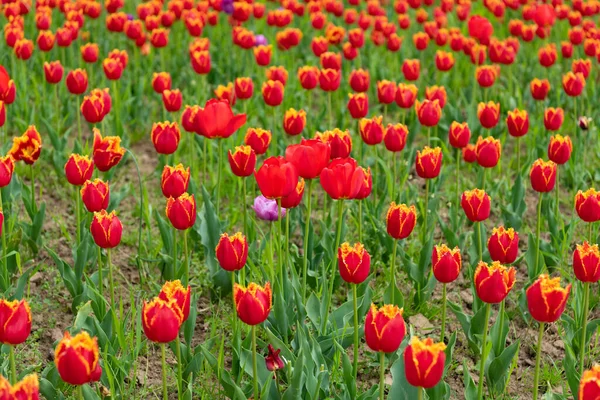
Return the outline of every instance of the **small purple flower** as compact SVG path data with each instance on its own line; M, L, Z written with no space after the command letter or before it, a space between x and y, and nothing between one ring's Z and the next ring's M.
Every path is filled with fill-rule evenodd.
M226 13L231 15L233 12L234 11L233 0L223 0L221 6L223 11Z
M253 209L256 213L256 215L259 219L269 221L278 221L278 210L277 201L268 199L261 195L256 197L254 201ZM281 211L281 215L283 218L286 214L286 209L282 207Z
M261 34L259 34L255 36L255 46L263 45L267 45L268 43L268 42L265 36Z
M127 19L130 21L134 20L134 16L131 14L127 14Z

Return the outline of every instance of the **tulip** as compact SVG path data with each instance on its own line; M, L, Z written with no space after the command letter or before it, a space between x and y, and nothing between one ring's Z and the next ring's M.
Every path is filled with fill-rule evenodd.
M469 143L467 146L462 149L463 160L468 163L473 163L477 161L476 146L473 144Z
M402 316L403 310L394 305L385 305L378 309L374 304L372 304L366 317L365 324L365 339L368 345L371 350L386 353L393 353L398 349L406 333L406 326Z
M171 90L166 88L162 93L162 98L163 104L167 112L177 112L181 109L182 103L182 95L179 89L175 89Z
M384 104L390 104L394 102L396 94L396 84L387 80L377 81L377 94L379 103Z
M476 67L475 77L480 87L487 88L493 86L497 77L498 77L498 73L497 69L493 66L485 65Z
M425 146L425 147L422 151L418 150L416 156L416 160L415 164L417 173L420 177L428 180L437 177L440 173L442 161L442 155L441 148L438 147L434 148L430 148L429 146Z
M477 113L479 120L482 126L487 129L490 129L497 125L499 119L500 111L500 107L499 103L495 103L491 101L487 103L479 103Z
M44 52L48 52L51 51L54 46L55 42L55 36L51 31L45 30L43 30L39 32L37 39L37 45L40 50Z
M260 190L265 197L271 199L279 199L290 194L296 187L298 180L298 172L294 165L286 160L284 157L270 157L264 161L263 165L254 174Z
M279 349L275 350L270 343L268 346L268 354L265 358L266 367L270 371L276 371L285 367L284 363L279 355L281 350Z
M580 381L579 387L578 400L590 399L594 399L600 395L600 365L596 365L590 370L586 370L583 374Z
M97 44L95 43L86 43L80 47L80 51L82 56L82 59L87 63L93 63L97 62L99 55L99 48Z
M177 122L161 122L159 123L154 123L152 127L151 138L157 153L162 154L173 154L177 149L181 138L181 134Z
M171 89L172 83L171 75L167 72L159 72L153 74L152 83L153 90L158 94L162 94L166 90Z
M103 97L96 95L91 95L86 97L85 95L80 107L80 111L83 116L88 123L95 124L101 122L106 114L104 110L104 104ZM77 130L80 131L80 129Z
M96 166L100 171L105 172L109 170L120 162L125 152L125 149L121 147L121 137L111 136L102 137L99 130L95 128L93 130L94 134L93 151L93 159Z
M564 91L568 96L575 97L579 96L583 91L585 87L586 81L585 76L579 72L575 73L568 71L562 78L562 82Z
M442 315L441 340L444 342L446 321L446 308L447 290L446 285L456 280L460 273L462 266L461 254L458 247L451 249L444 244L434 246L432 256L432 270L435 277L438 281L442 283Z
M485 191L478 189L474 189L469 191L466 191L462 194L461 205L468 219L473 222L478 222L486 220L489 216L490 212L490 197Z
M455 63L454 57L452 53L443 51L437 49L435 57L436 68L440 71L445 72L451 70Z
M592 223L600 220L600 193L595 191L595 189L591 188L584 192L580 190L577 193L575 197L575 209L580 219L588 223ZM591 231L591 225L590 227L590 233ZM590 241L592 240L590 236Z
M166 214L174 228L178 230L186 230L192 227L196 220L196 203L193 195L189 195L188 193L184 193L176 198L170 197L167 202L166 210Z
M184 168L182 164L179 164L173 167L165 165L161 177L161 187L163 195L167 198L171 197L176 198L187 192L190 178L190 168Z
M318 85L320 72L317 67L311 66L304 66L299 68L298 73L298 78L302 87L306 90L310 90L314 89Z
M421 341L418 337L414 336L404 351L405 374L407 382L413 386L417 387L420 393L424 388L428 389L437 385L443 376L444 372L446 356L444 351L447 346L442 342L438 343L434 343L432 339L428 338Z
M110 80L118 80L121 78L124 68L123 64L119 60L112 58L106 58L103 62L103 68L106 78Z
M33 43L31 40L23 38L16 41L14 48L14 53L17 58L24 61L28 60L32 56L33 50Z
M471 136L471 132L467 123L466 122L460 123L456 121L453 121L450 126L449 131L449 142L452 147L459 149L466 147L469 142Z
M331 150L330 157L331 159L340 158L348 158L352 149L352 139L348 130L341 130L337 128L332 129L334 130L329 130L322 133L317 132L314 138L319 140L324 143L329 144Z
M249 325L254 326L260 324L266 320L272 308L272 295L270 283L268 281L264 287L252 282L246 287L236 284L234 286L234 297L237 314L240 320Z
M361 188L365 176L362 168L358 167L356 161L352 158L336 158L328 166L323 169L320 175L320 182L324 190L331 198L336 200L351 199L355 198L358 194Z
M11 386L10 382L0 375L0 398L4 399L35 400L39 399L39 384L37 374L32 374L26 376L20 381Z
M513 228L506 229L502 226L497 228L493 228L492 234L488 239L487 245L490 256L493 261L497 261L503 264L511 264L516 260L518 253L519 235Z
M228 158L230 166L234 175L241 177L246 177L252 175L256 164L256 154L252 147L248 145L242 146L236 146L232 154L231 149L228 153Z
M400 124L388 124L384 132L383 140L387 150L393 152L401 152L405 147L408 134L408 129L406 125Z
M548 158L555 163L559 165L564 164L570 159L573 147L572 142L569 136L563 136L558 134L551 137L548 147Z
M439 101L435 100L432 101L427 99L422 102L421 103L418 99L415 104L415 110L418 118L421 125L425 126L429 128L437 125L441 117L441 107ZM428 142L429 140L429 129L428 131Z
M548 80L546 79L539 80L541 79L534 78L530 84L530 91L532 96L534 100L538 100L539 101L544 100L547 96L550 89L550 84Z
M583 74L584 79L587 79L590 73L592 67L591 60L587 59L579 59L577 60L573 60L572 63L572 72L576 74L579 73Z
M53 61L49 63L45 61L43 65L45 76L46 81L51 84L55 84L59 83L62 79L64 71L60 61Z
M107 208L109 203L109 188L108 184L99 179L92 181L89 180L84 183L80 191L81 198L88 212L96 213Z
M357 93L355 94L349 94L349 99L347 104L347 108L350 114L353 119L359 119L364 118L367 114L369 110L368 97L366 93Z
M255 212L257 217L262 220L271 221L275 221L279 220L279 212L282 219L286 214L286 208L281 208L280 212L278 207L277 201L269 199L261 195L256 197L252 208Z
M106 249L110 249L115 247L120 243L122 234L122 225L114 210L111 214L104 210L95 213L90 227L90 231L97 246Z
M150 340L157 343L167 343L171 342L177 338L181 324L183 323L183 313L176 300L173 298L166 300L156 296L150 303L144 302L142 313L142 324L145 335Z
M446 104L447 98L447 94L446 90L444 86L437 86L435 85L430 87L426 87L425 94L426 99L431 101L438 100L440 108L443 109Z
M241 232L238 232L231 236L226 233L222 234L216 248L215 253L220 266L227 271L232 272L243 269L248 256L248 244L245 236L243 236Z
M501 144L499 140L494 138L490 136L484 139L480 136L477 141L475 150L478 164L485 168L493 168L498 164L501 153Z
M533 164L530 171L530 177L532 188L539 193L550 192L554 187L556 182L557 166L554 162L550 161L546 162L541 159L537 159Z
M413 84L409 84L399 83L397 88L395 101L397 105L402 108L407 109L412 107L416 100L417 95L418 91L417 87Z
M82 331L73 337L66 331L63 337L55 349L54 361L59 374L62 380L67 383L73 385L83 385L87 383L98 381L102 374L102 369L99 362L99 349L96 337L92 338L86 331Z
M415 227L417 218L416 213L416 209L414 205L408 206L405 204L400 204L398 205L394 202L392 202L387 212L386 221L387 231L390 236L397 240L404 239L408 237Z
M364 142L368 145L375 145L380 143L383 139L384 132L384 128L382 123L383 117L379 116L380 117L374 117L370 119L364 118L360 120L359 125L360 134Z
M29 165L33 165L36 162L40 155L42 146L42 142L41 137L35 126L31 125L21 136L13 138L13 145L8 154L16 161L22 161Z
M290 108L285 112L283 121L283 125L285 132L289 135L293 136L298 135L303 131L306 124L306 113L304 110L300 110L296 111L294 108Z
M322 90L328 92L336 91L339 88L341 80L341 72L338 70L327 68L320 70L319 77L319 85Z
M227 85L218 85L214 92L217 99L223 100L227 100L232 106L236 104L236 95L235 90L233 85L230 81Z
M270 64L272 55L272 45L260 45L253 48L253 52L257 66L266 66Z
M246 114L234 115L231 109L231 106L227 100L211 99L206 102L205 106L197 111L195 120L196 132L201 135L208 138L228 138L240 128L246 121Z
M159 294L158 298L168 303L172 300L175 300L175 305L180 309L183 316L182 322L185 322L189 316L190 311L191 291L190 286L185 287L182 285L180 280L166 281Z
M197 105L192 106L186 105L182 113L181 118L181 125L184 130L191 133L196 131L195 121L197 114L201 107Z
M283 86L285 86L287 82L288 78L288 73L284 66L273 66L267 69L265 74L268 81L270 80L273 81L277 81L281 82Z
M289 195L282 197L280 202L282 207L288 209L296 208L300 203L304 194L305 182L303 178L300 178L295 188Z
M544 114L544 125L546 129L551 131L555 131L559 130L562 125L564 118L564 112L562 108L556 108L550 107L545 109Z
M21 300L8 301L4 299L0 299L0 342L13 346L23 343L28 337L31 331L31 312L27 301Z
M10 184L14 170L14 158L9 154L3 157L0 157L0 188L5 187Z
M89 159L89 157L76 154L72 154L69 158L64 168L66 177L68 182L72 185L77 186L82 186L86 181L90 179L93 173L94 167L93 161Z
M266 105L273 107L275 107L281 104L283 100L284 94L284 85L279 81L269 80L263 83L262 90L263 99Z
M506 122L508 131L511 136L516 137L521 137L528 133L529 125L529 117L527 111L525 110L514 109L513 111L508 111Z
M368 70L362 69L352 70L349 76L349 84L353 91L359 93L363 93L368 91L370 84L370 75Z
M357 243L352 246L348 243L343 243L338 250L338 264L340 275L344 281L355 284L359 284L365 281L368 276L370 269L370 256L362 244Z
M319 140L313 139L309 140L303 139L300 144L289 146L286 150L286 159L295 166L299 176L305 179L313 179L319 176L321 172L327 165L329 161L331 151L329 146Z
M254 86L251 78L247 77L241 77L235 79L234 85L235 91L235 97L239 98L239 99L243 100L251 98L253 94Z
M211 60L209 51L205 50L199 51L193 51L190 55L191 64L193 69L195 73L201 75L205 75L209 73L211 69Z
M420 61L417 59L405 59L402 65L402 72L406 81L415 81L419 79L420 71Z

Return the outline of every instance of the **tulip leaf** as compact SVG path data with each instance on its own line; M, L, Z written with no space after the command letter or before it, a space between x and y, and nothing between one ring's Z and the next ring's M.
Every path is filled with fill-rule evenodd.
M356 385L357 381L354 376L353 371L353 366L348 355L342 346L336 341L334 341L337 350L341 356L343 376L344 383L349 394L351 399L356 397Z
M100 398L94 390L90 385L83 385L83 396L85 400L100 400Z
M292 376L288 388L284 393L283 398L285 400L299 400L303 385L302 382L303 373L304 355L304 348L301 348L293 368Z
M321 320L320 307L321 309L321 302L316 296L314 292L308 298L306 307L307 315L309 319L317 330L320 326Z
M478 396L477 389L471 376L467 364L466 359L464 359L463 362L464 385L465 389L464 394L465 400L477 400Z
M501 354L490 362L486 372L486 376L489 383L489 392L499 395L504 392L508 381L510 368L513 361L514 357L518 355L518 351L520 346L520 341L516 341L516 342L507 347Z
M217 359L203 346L205 345L199 345L200 348L212 370L216 375L219 370L220 376L220 382L227 397L234 399L245 399L246 396L240 387L234 382L229 373L226 369L220 369Z

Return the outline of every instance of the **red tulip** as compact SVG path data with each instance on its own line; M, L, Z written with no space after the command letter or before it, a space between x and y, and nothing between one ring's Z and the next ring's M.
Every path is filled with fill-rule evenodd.
M323 169L320 175L320 182L324 190L331 198L336 200L343 199L353 199L358 195L365 177L363 169L357 166L356 161L352 158L336 158L328 166Z
M25 342L31 331L31 325L32 321L31 316L31 312L27 301L23 300L18 300L8 301L4 299L0 299L0 342L13 346Z
M82 186L85 182L91 178L94 170L94 163L89 157L76 154L72 154L67 161L64 168L66 177L68 182L72 185L77 186Z
M169 343L176 339L184 319L183 313L175 299L164 300L157 296L149 303L144 302L142 313L142 326L145 334L148 339L154 342L161 343Z
M457 246L451 250L447 245L443 244L434 246L432 256L432 271L437 281L443 283L450 283L457 279L460 273L462 266L462 260L460 250Z
M441 169L442 161L442 155L441 148L438 147L434 148L430 148L429 146L425 146L422 150L418 150L416 156L416 161L415 163L417 175L422 178L429 179L436 178L439 174Z
M272 307L272 293L269 281L264 288L252 282L246 288L236 283L234 287L233 295L238 317L245 323L252 326L257 325L263 322L267 319Z
M475 189L466 191L462 194L461 205L468 219L473 222L478 222L486 220L489 216L490 212L491 203L489 195L485 191L478 189Z
M385 305L378 309L373 303L367 314L364 327L365 339L367 344L371 350L379 352L392 353L398 349L406 333L406 326L402 316L403 310L394 305Z
M178 164L174 167L165 164L161 177L161 187L163 195L167 198L171 197L176 198L187 192L190 178L190 168L184 168L182 164Z
M600 193L595 191L592 187L584 192L583 193L580 189L577 193L575 197L575 208L579 218L586 222L595 222L600 220Z
M573 147L572 142L569 136L562 136L558 134L551 137L548 147L548 155L549 159L557 164L561 165L566 163L570 159Z
M236 146L233 153L229 149L228 154L228 160L231 168L234 175L241 177L246 177L252 175L255 168L256 162L256 154L251 146L245 145L243 146Z
M246 121L246 114L242 114L234 115L231 109L231 106L227 100L223 100L211 99L206 102L205 106L197 111L195 120L196 132L201 135L208 138L228 138L240 128Z
M490 265L480 260L474 275L474 284L478 297L485 303L497 304L503 301L514 286L516 271L514 267L508 268L495 261Z
M432 388L438 384L442 377L444 372L446 356L444 351L447 347L443 342L439 343L434 343L432 339L428 338L421 341L418 337L414 336L405 350L404 355L405 374L407 382L415 387Z
M151 139L158 154L172 154L177 150L181 138L181 134L177 122L160 122L153 124L151 132Z
M66 331L63 337L55 349L54 361L61 379L65 382L72 385L82 385L100 380L102 373L102 369L99 362L99 351L97 338L91 338L87 331L82 331L73 337Z
M102 137L99 131L95 127L93 130L94 134L93 151L93 159L96 166L100 171L105 172L109 170L120 162L126 150L120 146L121 139L120 137L110 136Z
M541 159L537 159L533 164L530 171L530 179L532 187L535 191L544 193L552 191L555 185L556 181L557 165L551 161L544 161Z
M340 275L345 282L359 284L365 281L370 271L370 256L361 243L355 243L353 247L347 242L342 244L338 250L338 264Z
M573 255L573 267L574 273L577 279L582 282L587 282L594 283L600 281L600 251L597 244L590 245L587 241L581 245L577 245Z
M392 202L388 210L386 217L386 221L387 233L394 239L399 240L407 238L411 233L415 227L417 218L415 205L408 206L405 204L398 204Z
M501 153L501 144L499 140L494 138L490 136L484 139L480 136L477 141L475 150L478 164L485 168L493 168L498 164Z
M194 224L196 220L196 203L193 195L189 195L188 193L184 193L176 198L170 197L167 201L166 214L174 228L178 230L185 230L191 228Z
M536 321L544 323L551 323L557 321L560 317L564 310L571 290L571 284L568 284L565 289L560 287L560 277L551 278L547 275L543 274L526 290L527 303L530 314Z
M322 133L318 132L316 133L315 138L326 144L329 144L331 150L330 159L341 158L346 158L350 155L352 148L352 140L349 132L346 130L343 131L337 128L326 131Z
M95 213L90 227L90 231L97 246L106 249L114 248L120 243L122 234L122 225L114 210L110 214L104 209Z
M284 158L285 157L271 157L265 160L262 166L254 174L259 188L264 197L271 199L279 199L290 194L297 187L298 177L298 172L295 166Z
M324 168L328 165L331 151L330 146L317 139L303 139L299 144L289 146L286 150L285 156L287 160L295 166L299 176L305 179L313 179L318 177Z
M215 250L217 260L222 268L227 271L234 271L241 270L246 263L248 255L248 244L245 236L243 236L241 232L238 232L231 236L226 233L222 234Z

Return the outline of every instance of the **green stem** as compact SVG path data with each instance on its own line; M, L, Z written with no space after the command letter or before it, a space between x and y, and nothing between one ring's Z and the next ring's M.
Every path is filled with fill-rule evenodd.
M358 232L359 242L362 243L363 234L362 230L363 212L363 204L362 200L358 200Z
M183 285L187 286L189 282L189 264L188 243L188 230L183 231L184 253L184 264Z
M589 293L590 283L585 281L584 286L584 303L583 307L582 330L580 344L580 352L579 356L580 366L580 376L582 376L585 369L585 361L586 339L586 334L588 314L589 302Z
M482 400L483 398L483 391L484 379L485 363L487 356L486 345L488 333L488 328L490 316L491 308L491 304L487 302L486 306L485 317L485 323L483 336L482 343L481 355L479 372L478 393L477 399Z
M457 214L460 207L460 184L459 180L460 176L460 162L461 150L457 149L456 154L456 166L455 170L456 196L456 212Z
M77 393L78 397L80 400L84 400L85 399L83 393L83 385L78 385L77 388Z
M484 222L480 221L478 222L477 223L478 243L478 249L479 261L483 261L483 253L482 234L481 224Z
M391 197L390 202L396 201L395 200L395 187L397 180L397 157L395 152L392 152L392 160L393 174L393 178L391 190Z
M162 382L163 396L163 400L168 400L167 383L167 373L166 358L165 343L160 343L161 348L162 372Z
M428 211L430 183L430 179L426 179L425 203L424 212L424 221L422 233L423 237L422 238L422 243L424 244L426 239L428 228Z
M242 185L243 199L242 203L243 209L243 224L244 234L246 235L248 234L247 221L247 211L246 198L247 200L246 179L242 177Z
M521 137L517 137L516 142L517 140L516 148L517 146L517 174L520 174L521 154L520 143Z
M423 387L418 387L417 392L417 396L418 400L422 400L423 398Z
M99 292L101 299L104 299L103 292L103 279L102 262L101 258L102 254L102 248L98 246L98 258L97 262L98 274L98 282Z
M222 173L223 165L222 160L223 162L222 151L222 145L223 139L218 139L218 170L217 191L216 195L217 197L216 206L217 216L220 217L220 207L221 187Z
M392 287L391 298L391 304L395 304L395 293L396 289L395 270L396 263L397 245L397 240L393 240L393 248L391 262L390 275L390 283Z
M77 187L75 187L76 212L76 243L78 248L81 242L81 228L80 230L81 224L81 197L79 191Z
M111 259L111 248L107 249L107 261L109 272L110 295L111 304L111 308L115 309L114 308L115 301L114 296L114 286L113 273L113 269Z
M559 179L559 171L560 169L557 165L556 170L556 177L555 198L555 217L557 221L561 220L559 217L559 206L560 202L559 189L560 184Z
M283 279L284 275L283 268L283 251L282 247L283 247L281 238L282 234L282 212L281 201L279 198L277 201L278 211L278 215L277 226L278 224L277 233L277 244L278 252L277 256L278 266L278 271L280 282L281 288L283 288Z
M358 358L359 336L358 313L357 284L352 284L353 294L354 319L354 347L353 370L353 375L358 388L357 374L358 364Z
M256 334L256 325L253 325L251 331L252 329L252 348L253 378L253 388L254 392L253 399L259 399L259 392L257 372L257 367Z
M500 308L498 318L499 318L500 334L498 340L498 347L499 351L498 356L502 351L504 346L503 335L504 316L505 310L505 300L503 300L500 305Z
M540 248L541 238L540 239L541 231L541 220L542 198L542 194L540 191L539 195L537 209L537 215L536 238L536 256L535 263L534 276L537 276L539 271L540 252ZM531 279L534 277L528 277Z
M176 349L177 365L178 365L177 376L177 384L179 396L179 398L183 398L183 390L182 369L181 346L180 338L179 337L179 333L177 336L175 345Z
M114 95L114 99L115 121L115 135L121 137L120 130L121 130L120 125L120 111L119 98L119 94L117 86L117 80L113 80L112 83Z
M203 173L202 178L203 180L206 176L207 172L207 168L208 150L207 148L208 140L206 137L203 137L203 167L202 169Z
M447 299L447 287L446 283L443 283L442 288L442 313L441 332L440 341L443 342L445 341L445 335L446 317L446 313L447 309L446 305Z
M2 275L6 277L5 283L8 289L9 284L8 277L7 247L6 238L8 234L6 228L7 224L4 223L4 218L0 227L0 236L2 240L2 264L3 266ZM2 192L2 188L0 188L0 212L4 211L3 205Z
M13 345L9 345L10 353L9 351L9 356L11 372L11 384L13 385L17 383L16 363L15 360L14 347Z
M332 104L332 93L330 90L328 93L328 115L329 125L329 129L333 129L333 123Z
M328 292L326 313L322 317L322 323L321 330L323 334L324 334L327 323L332 301L334 283L337 269L338 257L338 249L340 245L342 227L343 209L343 201L341 198L338 202L337 228L335 245L334 250L334 258L333 263L331 267L331 275L329 283L329 288Z
M81 147L82 150L83 148L82 135L81 118L80 101L80 96L78 95L74 97L76 104L75 111L76 109L76 116L78 135L78 142Z
M234 295L234 290L236 281L235 276L235 271L231 271L231 278L232 292L232 296L233 316L232 314L233 320L233 328L234 336L237 332L237 310Z
M33 164L31 165L30 166L30 171L31 189L31 193L32 207L35 212L37 212L36 200L35 191L35 179L34 168Z
M173 260L173 264L171 270L166 271L170 274L167 278L168 280L173 279L176 273L177 269L177 258L178 254L177 249L177 232L176 228L173 227L172 231L173 243L172 256Z
M379 398L380 400L384 400L384 393L385 387L384 389L385 379L385 354L384 352L380 352L380 372L379 393Z
M304 249L303 260L303 268L302 289L303 303L306 303L307 282L308 257L308 253L310 228L311 208L312 192L312 187L313 181L312 179L308 181L307 202L307 207L305 219L304 241L303 244Z
M588 225L588 240L590 244L592 244L594 243L593 236L593 224L591 221Z
M541 354L541 347L543 336L545 325L544 323L540 323L539 329L538 338L536 349L536 357L534 377L533 388L533 399L538 399L538 392L539 374Z

